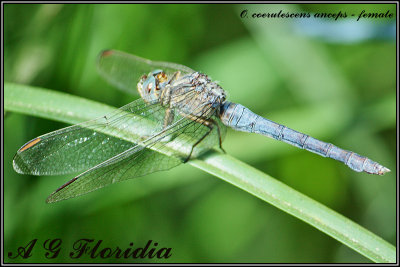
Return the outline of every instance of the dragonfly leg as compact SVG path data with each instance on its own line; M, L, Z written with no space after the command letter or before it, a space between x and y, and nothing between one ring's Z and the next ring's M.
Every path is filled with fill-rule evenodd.
M189 119L196 120L197 122L202 124L208 127L209 130L198 140L193 145L191 149L190 150L189 156L187 156L187 158L182 162L184 163L188 162L192 155L194 148L199 144L211 133L214 128L215 121L211 119L207 120L199 118L195 118L191 116L188 116Z
M223 149L222 144L222 139L220 127L216 121L212 119L208 119L210 120L208 121L214 125L216 125L217 129L218 136L219 140L219 148L225 153L227 152Z
M183 162L185 163L190 159L195 147L199 144L211 133L213 129L213 125L211 124L203 124L206 125L209 129L209 131L208 131L197 141L196 142L191 148L191 150L188 156Z
M173 121L174 119L174 110L170 109L172 108L167 108L165 114L164 120L163 129L167 128Z
M173 109L169 108L167 108L165 112L165 114L163 124L163 130L167 129L168 126L173 122L175 114ZM163 142L167 142L173 140L176 136L176 134L166 135L162 140Z

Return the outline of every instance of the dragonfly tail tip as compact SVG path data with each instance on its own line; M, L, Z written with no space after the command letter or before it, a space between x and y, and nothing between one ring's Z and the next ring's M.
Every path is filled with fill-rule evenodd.
M391 172L391 170L383 166L382 167L379 171L378 174L381 175L382 175L388 172Z

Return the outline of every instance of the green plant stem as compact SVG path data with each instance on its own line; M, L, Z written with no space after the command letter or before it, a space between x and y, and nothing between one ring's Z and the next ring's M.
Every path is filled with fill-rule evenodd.
M394 246L357 224L323 205L296 191L268 175L263 173L248 165L228 155L214 150L211 150L199 158L191 160L188 163L220 178L246 191L284 211L302 220L334 238L375 262L384 263L396 263L396 250ZM59 92L23 85L7 83L4 86L5 111L12 111L73 124L99 117L112 112L115 108L89 100Z

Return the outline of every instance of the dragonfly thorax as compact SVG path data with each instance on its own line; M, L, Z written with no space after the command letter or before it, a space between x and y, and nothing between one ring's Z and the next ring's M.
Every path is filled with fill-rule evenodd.
M138 90L142 98L148 103L155 103L159 102L164 106L172 108L177 108L181 113L202 117L208 116L210 112L214 113L218 113L222 104L225 102L226 96L225 91L217 83L212 81L207 75L198 72L182 75L179 71L174 73L173 75L167 76L163 70L154 70L147 75L143 75L137 85Z
M166 90L172 91L168 94L170 95L169 100L170 107L177 108L182 113L192 116L206 118L213 114L217 115L223 102L224 102L226 98L225 91L216 83L210 80L207 75L197 72L193 72L193 73L185 75L180 78L178 77L170 82L171 87Z

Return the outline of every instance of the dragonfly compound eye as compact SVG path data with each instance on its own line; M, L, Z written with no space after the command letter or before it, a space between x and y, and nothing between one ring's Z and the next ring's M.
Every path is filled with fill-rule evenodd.
M160 84L161 83L166 82L167 80L167 75L163 72L161 72L157 74L156 77Z
M153 103L154 101L158 101L160 96L160 91L159 82L154 75L154 72L153 72L146 76L144 74L141 79L137 86L140 94L143 99L148 103ZM157 72L158 76L159 72Z
M148 76L147 75L143 75L140 79L137 85L137 88L140 95L143 95L143 85L146 80Z

